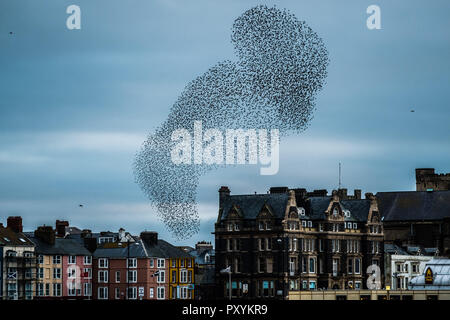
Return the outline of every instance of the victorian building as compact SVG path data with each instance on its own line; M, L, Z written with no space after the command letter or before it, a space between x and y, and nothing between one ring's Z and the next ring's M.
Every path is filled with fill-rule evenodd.
M328 196L326 189L307 193L305 189L271 188L268 194L230 195L229 187L222 187L219 191L219 214L215 226L216 280L222 297L228 297L231 288L231 297L248 298L285 298L290 290L342 289L366 289L368 277L371 288L380 288L383 281L383 230L375 196L369 193L362 200L360 190L355 190L355 195L347 195L347 189L341 189ZM219 272L229 267L231 271L231 282L228 275Z

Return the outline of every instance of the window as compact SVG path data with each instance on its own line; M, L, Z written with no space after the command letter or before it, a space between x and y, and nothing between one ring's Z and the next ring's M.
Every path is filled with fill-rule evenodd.
M98 290L98 299L100 299L104 300L108 299L108 287L99 287Z
M127 267L130 268L137 268L137 259L135 258L130 258L128 259L127 260Z
M180 267L183 268L185 267L185 260L184 259L180 259Z
M92 283L88 282L90 283L84 283L84 296L91 296L92 294Z
M315 268L316 270L315 263L316 265L315 261L315 258L310 258L309 261L309 273L315 273Z
M266 229L267 230L271 230L271 224L268 222L267 221L265 225Z
M302 257L302 273L306 273L307 271L307 262L306 257Z
M45 296L50 296L50 285L51 284L47 283L45 285Z
M185 286L181 287L180 288L180 293L181 299L187 299L188 295L188 288Z
M83 263L84 261L84 265L88 265L92 264L92 256L84 256Z
M127 299L137 299L137 287L129 287L127 291Z
M348 274L352 274L353 272L353 263L352 259L348 259L347 262L348 270Z
M337 217L335 216L337 216L339 212L336 206L333 210L333 216Z
M353 223L353 229L357 229L357 223Z
M176 283L177 279L176 281L177 277L177 272L176 270L172 270L172 283Z
M154 259L150 259L150 267L153 268L154 266Z
M272 240L271 238L267 238L266 240L265 238L266 244L266 248L267 250L271 250L272 248L272 243L271 239Z
M236 223L235 226L235 231L240 231L240 227L238 223Z
M53 279L61 279L61 268L53 268Z
M92 279L92 268L84 268L83 271L84 274L82 275L87 279Z
M322 252L324 251L323 240L324 239L319 239L319 251Z
M312 221L308 221L307 224L310 229L312 226Z
M232 223L228 223L228 231L233 231L233 224Z
M356 290L360 290L361 288L361 281L355 281L355 288Z
M150 288L149 292L149 296L150 298L154 298L154 288Z
M165 299L165 288L163 287L158 287L157 290L157 299Z
M67 269L68 277L69 278L76 278L76 269L74 267L70 267Z
M42 279L44 278L44 269L42 268L38 268L37 271L37 278Z
M306 290L308 285L308 281L304 280L303 282L302 280L302 289L305 289Z
M157 278L157 283L164 283L165 281L165 271L163 270L159 270L159 272Z
M355 274L360 274L360 265L361 263L360 258L356 258L354 261L355 264L354 269Z
M259 272L265 272L265 259L262 257L261 257L257 260L259 260Z
M128 275L127 279L128 283L136 283L137 281L137 270L128 270Z
M115 297L116 301L118 299L120 299L120 290L117 286L115 289Z
M60 264L61 262L61 256L59 255L55 255L52 260L53 264Z
M99 268L108 268L108 259L106 258L101 258L98 260L98 264Z
M267 258L266 261L267 265L266 267L267 273L272 273L273 271L273 258Z
M316 289L316 281L309 281L309 289L312 290Z
M187 281L187 272L186 270L182 270L181 272L180 270L180 282L182 283L186 283Z
M107 283L108 281L108 271L102 271L104 270L100 271L99 270L98 277L98 282L103 283Z
M306 227L307 225L307 224L306 220L302 220L302 227Z
M259 224L259 230L264 230L264 222L260 221Z
M68 257L68 263L71 264L76 264L76 256L72 256L72 255Z
M412 265L412 272L415 273L419 273L419 265L420 264L414 263Z
M61 284L62 283L54 283L53 286L53 296L60 296L62 295Z
M240 250L240 244L239 239L233 239L234 245L234 250L236 251Z
M37 283L37 295L40 296L44 296L44 284L42 283Z
M319 231L322 232L324 231L323 225L321 222L319 225Z
M120 283L121 273L120 271L116 271L115 274L115 281L116 283Z
M44 263L44 259L43 255L38 255L37 262L39 264L43 264Z
M160 259L160 257L157 261L157 268L165 268L165 261L164 259Z
M338 275L339 265L339 259L333 259L333 276L337 276Z

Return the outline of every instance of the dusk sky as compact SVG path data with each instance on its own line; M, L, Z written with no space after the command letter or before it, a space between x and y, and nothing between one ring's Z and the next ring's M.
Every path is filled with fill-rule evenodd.
M218 210L218 188L223 185L229 186L232 194L265 193L272 186L282 186L332 190L338 188L338 163L342 162L342 186L352 191L356 188L369 192L415 190L414 168L435 167L437 172L450 172L450 34L450 1L377 0L329 1L198 1L152 0L148 1L90 0L1 0L0 5L0 222L5 223L8 215L22 215L26 231L34 230L39 224L54 225L56 219L68 219L71 225L96 231L116 231L121 227L135 234L145 230L157 230L162 238L176 244L192 245L199 240L214 241L212 233ZM325 86L318 96L314 118L304 133L281 140L279 174L272 176L259 176L259 166L241 166L214 171L202 177L198 191L201 232L187 240L177 241L165 228L150 203L134 180L132 164L135 156L148 135L167 118L170 108L189 82L222 60L236 60L230 39L232 22L246 10L260 3L285 8L309 25L323 40L329 52L330 62ZM368 30L366 8L373 3L381 7L381 30ZM71 3L81 7L81 30L68 30L66 9Z

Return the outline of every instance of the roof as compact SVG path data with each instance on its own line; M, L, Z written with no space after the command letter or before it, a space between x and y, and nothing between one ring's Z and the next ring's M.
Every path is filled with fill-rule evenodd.
M189 258L192 256L180 249L161 239L158 239L156 245L150 245L142 240L133 243L129 243L129 248L127 243L117 243L115 247L111 247L111 244L107 244L102 247L97 248L93 254L95 258L105 257L106 258L125 258L129 257L136 258L147 258L151 257L166 258Z
M389 254L402 255L409 255L409 253L399 246L394 244L386 243L384 245L384 252Z
M441 258L437 259L435 258L427 262L422 275L412 278L408 286L409 289L413 289L415 290L419 289L436 290L450 290L450 259L443 259ZM432 270L433 276L433 284L425 284L425 273L429 266Z
M369 213L370 205L370 200L366 199L354 199L350 200L341 200L340 204L343 210L350 210L350 217L345 218L346 221L355 221L366 222ZM325 212L328 208L329 205L332 200L332 196L327 196L325 197L311 197L307 199L307 210L306 214L312 219L319 220L325 220Z
M30 240L24 233L20 232L15 232L11 229L0 226L0 246L6 246L10 245L15 246L34 246L34 243L30 241Z
M231 207L236 206L244 219L255 219L258 215L266 203L276 218L284 219L285 212L289 197L288 193L273 193L271 194L238 195L235 195L225 197L222 204L223 210L222 220L226 219Z
M62 238L55 238L55 243L52 245L45 242L36 237L30 237L30 238L36 246L35 250L37 254L52 255L69 255L86 256L90 256L91 254L87 249L78 242L72 239Z
M212 264L214 263L215 251L214 249L206 249L202 250L193 250L189 252L190 255L195 258L195 263L202 265L205 264ZM206 254L207 254L211 257L210 258L209 262L206 262L205 259Z
M440 220L447 217L450 217L450 191L411 191L409 192L380 192L376 194L379 209L381 216L385 219L382 221L403 221L407 220L411 221L424 220Z

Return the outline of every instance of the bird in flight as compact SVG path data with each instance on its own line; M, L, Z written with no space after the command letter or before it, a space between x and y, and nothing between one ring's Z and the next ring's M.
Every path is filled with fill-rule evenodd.
M79 207L83 207L83 204L79 204Z

